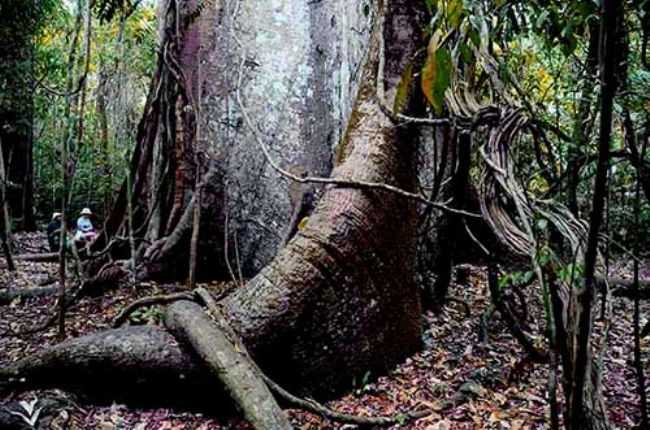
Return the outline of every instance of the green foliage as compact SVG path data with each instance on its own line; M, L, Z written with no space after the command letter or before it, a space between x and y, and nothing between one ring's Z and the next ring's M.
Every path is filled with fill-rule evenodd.
M430 27L424 32L430 37L425 62L420 75L421 88L434 114L440 115L447 110L447 100L452 90L456 96L467 88L479 103L517 104L540 124L542 134L534 145L531 136L523 136L521 144L514 148L518 162L518 175L531 199L551 199L566 204L568 170L573 156L579 159L578 203L581 219L587 218L590 208L593 179L596 167L598 92L597 68L589 73L586 67L587 55L599 30L598 1L588 0L569 2L559 0L522 2L465 0L423 0L431 14ZM625 33L621 32L619 44L622 53L628 57L618 69L620 90L615 100L614 132L612 138L612 151L624 152L626 144L622 122L623 110L628 111L639 136L650 126L650 101L647 96L650 85L650 70L642 52L649 50L647 36L650 32L650 2L643 0L627 0L623 3L625 11ZM636 168L626 159L614 159L611 171L608 232L613 239L624 244L632 240L631 210L637 176ZM650 230L648 202L643 201L641 211L641 235L646 245L641 249L650 249ZM556 227L541 219L534 227L535 234L548 239ZM495 75L501 82L502 94L489 84ZM486 54L495 63L486 65ZM650 165L650 150L644 161ZM610 250L622 251L620 247L610 246ZM588 100L586 112L580 107Z
M568 285L573 285L580 284L575 281L583 278L584 268L583 264L576 263L572 263L561 267L557 270L557 275L560 280Z
M446 91L449 87L451 81L452 63L450 52L445 48L441 47L435 49L427 58L421 74L421 82L423 93L434 108L438 115L442 114L444 103L444 96Z
M122 34L119 18L104 22L102 15L94 18L89 75L86 80L86 99L83 122L84 126L83 137L74 157L77 161L71 188L71 211L74 213L83 207L89 206L100 215L107 209L118 187L124 179L125 154L129 156L134 145L135 132L145 100L150 80L156 65L156 19L154 5L146 1L131 13L125 23ZM63 133L65 98L51 93L42 86L37 86L34 99L35 141L34 145L35 199L38 213L43 220L59 207L62 191L60 150ZM76 12L70 5L60 2L51 11L35 40L34 59L35 76L47 87L64 93L67 74L67 62ZM127 136L120 138L118 130L123 124L128 132ZM77 48L79 61L83 61L80 44L80 40ZM103 139L104 113L106 125L107 139ZM104 112L101 111L100 96L104 101Z
M130 10L134 7L133 0L100 0L96 1L94 6L96 15L99 17L102 22L110 21L115 18L118 14L124 13Z
M47 16L58 6L58 1L52 0L15 0L0 2L0 68L0 125L3 129L10 128L22 135L29 133L30 89L34 65L33 51L34 41L38 36L46 22Z
M160 307L156 306L149 306L136 310L129 318L131 322L135 324L146 325L155 325L160 323L163 319L164 314Z
M366 371L360 380L357 380L356 375L353 379L352 384L354 391L356 395L361 395L367 392L369 382L371 377L371 371Z
M506 273L499 277L499 288L504 289L511 286L515 287L528 284L532 280L535 275L532 271L514 271L512 272Z
M405 69L402 75L399 83L397 89L394 104L393 110L396 112L401 112L405 109L406 105L413 81L413 64L409 63Z

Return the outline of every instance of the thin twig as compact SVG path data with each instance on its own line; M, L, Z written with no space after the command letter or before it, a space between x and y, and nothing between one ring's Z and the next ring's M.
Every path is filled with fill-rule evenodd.
M414 421L426 417L433 412L426 410L409 412L388 416L364 416L347 414L335 411L323 405L312 399L300 398L290 393L276 383L267 376L263 374L261 376L270 389L292 405L335 421L365 426L389 426L397 424L403 424L410 421Z

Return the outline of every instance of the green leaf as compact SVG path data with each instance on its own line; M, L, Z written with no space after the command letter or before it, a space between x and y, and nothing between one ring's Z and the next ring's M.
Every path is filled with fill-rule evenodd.
M442 113L444 104L444 95L450 84L451 79L452 65L451 55L448 49L444 48L439 48L428 56L422 71L421 86L426 98L434 108L435 112L439 115Z
M540 28L541 28L546 21L549 15L549 12L546 10L544 10L538 17L535 24L535 27L539 29Z
M399 413L396 417L397 424L400 426L405 426L408 421L408 417L404 414Z
M535 274L531 271L527 271L523 273L522 278L522 283L525 284L529 282L530 282L534 275Z
M505 275L498 278L498 286L499 290L501 290L505 288L511 283L512 275L508 274L505 274Z
M450 24L453 28L459 28L460 24L462 21L464 10L463 4L463 0L450 0L448 4L447 15L448 20Z
M471 29L468 33L469 38L474 45L475 47L480 48L480 36L477 30L473 29Z
M462 43L460 46L460 51L462 59L465 64L472 64L474 59L474 55L471 49L466 43Z

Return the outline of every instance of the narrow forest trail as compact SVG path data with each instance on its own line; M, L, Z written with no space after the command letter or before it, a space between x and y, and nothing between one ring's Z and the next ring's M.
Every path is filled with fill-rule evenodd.
M449 294L455 299L441 316L425 315L425 349L405 361L390 374L376 379L372 374L350 382L350 392L339 399L329 402L328 406L339 411L362 415L390 415L421 405L435 410L432 415L401 428L436 430L452 429L541 429L548 420L548 407L545 397L547 366L533 364L525 358L519 346L496 314L489 323L487 342L479 342L482 316L490 301L483 267L467 266L469 274L464 284L453 284ZM80 402L55 416L55 423L48 428L57 428L67 415L70 429L93 428L105 430L130 429L144 430L149 429L248 429L248 425L237 418L219 420L196 413L181 413L167 409L130 409L120 405L92 406ZM618 298L613 301L613 316L609 346L605 359L604 386L612 423L618 428L630 428L636 420L638 401L632 388L636 384L632 368L631 301ZM123 287L103 296L84 298L67 313L69 336L77 336L108 328L112 320L125 305L140 297L183 290L180 284L158 284L149 282L135 288ZM21 302L17 301L0 308L0 334L9 330L24 330L46 319L52 311L54 297L42 297ZM57 342L56 327L21 338L0 335L0 365L4 365ZM56 275L56 264L18 261L19 271L14 275L4 270L0 275L0 286L33 287ZM290 410L291 423L298 429L348 428L298 410ZM530 313L528 320L530 330L539 334L541 322L538 287L529 287L525 293L529 301ZM45 252L46 244L44 234L24 234L17 237L21 252ZM155 309L137 313L140 323L159 324L162 313ZM48 392L36 391L20 395L25 399L48 397ZM630 267L619 266L617 276L629 275ZM650 315L650 303L642 303L642 314ZM646 263L641 278L650 278L650 267ZM647 337L643 341L645 350L650 350ZM650 363L650 357L644 357L645 363Z

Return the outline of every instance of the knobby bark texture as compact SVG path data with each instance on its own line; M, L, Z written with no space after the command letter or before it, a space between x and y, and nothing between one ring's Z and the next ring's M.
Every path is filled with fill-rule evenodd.
M245 417L255 429L267 429L288 430L292 428L286 416L278 406L271 393L269 388L264 382L255 365L249 358L244 346L240 346L240 341L228 335L232 330L227 326L222 330L214 324L209 315L201 309L199 305L185 301L176 303L170 306L167 316L167 325L177 337L189 344L208 365L213 372L223 384L225 389L240 407ZM219 324L225 325L220 312L218 312Z
M328 188L304 229L246 286L225 299L223 305L235 329L260 351L271 352L283 344L289 355L269 364L279 372L289 368L304 381L320 381L322 385L335 387L342 375L351 375L366 370L384 368L419 346L420 309L414 281L413 264L415 249L415 207L397 196L349 189ZM406 129L396 127L384 116L375 100L378 44L374 44L362 75L362 83L345 138L341 144L346 145L345 161L333 171L336 178L386 182L413 190L413 145L415 136ZM383 346L380 353L376 348L379 338ZM331 368L339 368L338 374L330 373ZM313 366L303 367L308 360Z
M153 404L172 404L184 406L206 405L199 400L205 395L192 394L195 390L208 387L207 372L186 350L180 348L173 336L163 329L151 327L129 327L99 333L94 335L68 340L35 355L4 370L0 376L0 388L14 388L38 386L45 387L58 387L72 391L79 391L99 402L125 401L134 404L149 402ZM18 375L26 375L24 380L19 380ZM169 393L179 393L171 399Z
M375 375L388 369L420 347L421 338L421 309L414 277L416 203L389 192L329 186L322 191L322 196L308 220L276 257L245 285L220 301L224 318L242 340L262 369L283 385L295 391L324 395L348 386L353 377L370 372ZM404 0L392 2L386 11L381 4L368 8L367 15L372 18L373 30L363 67L359 71L357 96L339 146L339 162L331 176L340 179L387 183L413 192L416 172L414 161L417 132L408 125L396 126L382 111L378 103L377 85L384 85L389 105L406 62L414 60L424 16L420 6ZM123 378L125 386L144 379L152 381L152 373L159 373L158 382L170 378L178 381L179 374L189 372L184 357L196 357L169 342L166 334L155 328L128 328L104 332L68 342L21 361L1 372L15 383L23 376L26 384L39 385L41 380L69 385L77 376L66 382L57 368L80 369L79 377L98 371L107 378L141 368L137 378ZM132 168L147 167L154 159L143 154L155 147L155 137L146 146L140 142ZM410 97L405 113L418 114L423 101L417 97ZM128 340L130 335L147 339L142 347ZM144 114L150 116L157 97L154 93ZM255 95L244 91L242 98L249 107ZM143 187L148 182L139 170L133 185L138 188L138 174ZM209 174L206 186L220 180L223 176ZM193 218L186 208L178 225ZM193 320L192 311L187 308L185 322ZM315 114L304 121L318 122L321 118ZM200 217L214 224L219 217ZM201 233L210 237L212 224ZM145 120L140 130L151 126ZM339 5L333 1L321 7ZM290 77L293 69L283 69ZM185 206L192 207L193 196ZM159 361L164 356L172 357L167 361Z

